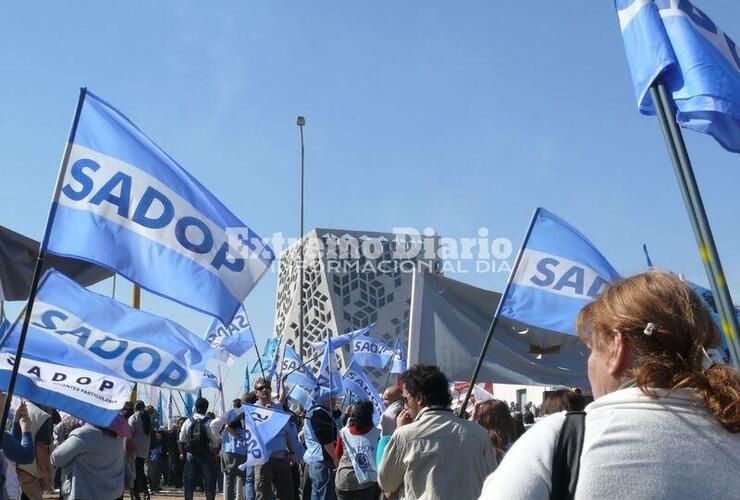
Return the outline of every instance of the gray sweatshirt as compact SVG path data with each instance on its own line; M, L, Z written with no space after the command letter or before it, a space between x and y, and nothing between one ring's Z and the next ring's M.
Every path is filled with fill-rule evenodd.
M55 449L51 455L51 461L54 466L62 468L62 493L64 499L95 500L111 500L121 497L124 491L125 474L124 451L124 442L122 438L105 434L98 428L89 424L85 425L72 431L67 439Z

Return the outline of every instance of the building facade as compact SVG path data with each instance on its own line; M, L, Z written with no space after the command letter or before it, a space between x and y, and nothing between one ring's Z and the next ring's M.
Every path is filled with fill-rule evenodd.
M311 343L327 339L328 335L334 336L353 331L372 323L376 324L370 335L393 346L397 340L406 345L408 338L412 274L414 268L427 272L441 273L441 262L437 257L438 237L421 238L389 233L366 232L316 228L307 233L304 238L303 313L303 343L304 361L319 354L311 348ZM300 245L296 241L280 256L274 333L299 352L300 310ZM367 370L381 388L385 384L386 373L381 370ZM348 359L348 353L343 351L340 355L340 368ZM317 360L311 363L315 367L319 364Z

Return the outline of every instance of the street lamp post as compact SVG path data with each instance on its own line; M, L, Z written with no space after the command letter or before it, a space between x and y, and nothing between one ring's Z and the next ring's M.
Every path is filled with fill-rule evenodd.
M299 254L300 256L299 269L299 355L302 363L304 356L304 292L303 288L304 266L304 171L304 162L305 156L303 128L305 124L305 118L298 115L296 123L300 131L301 153L300 182L300 231Z

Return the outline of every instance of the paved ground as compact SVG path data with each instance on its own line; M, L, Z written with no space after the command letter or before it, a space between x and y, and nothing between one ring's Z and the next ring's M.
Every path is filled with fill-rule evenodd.
M182 490L178 491L164 491L152 496L150 500L164 500L183 499L184 497ZM57 500L58 496L50 494L44 494L44 500ZM195 500L204 500L205 496L201 493L196 493L194 497ZM124 500L130 500L128 493L124 496ZM222 498L222 494L217 494L218 499Z

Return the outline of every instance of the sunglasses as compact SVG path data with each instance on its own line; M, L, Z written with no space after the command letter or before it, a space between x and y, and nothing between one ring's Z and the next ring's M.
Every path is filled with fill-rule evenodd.
M259 386L261 387L256 387L256 391L260 391L259 392L263 391L267 389L267 386Z

